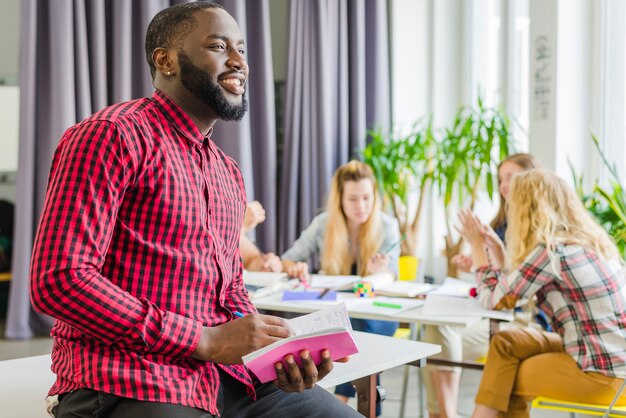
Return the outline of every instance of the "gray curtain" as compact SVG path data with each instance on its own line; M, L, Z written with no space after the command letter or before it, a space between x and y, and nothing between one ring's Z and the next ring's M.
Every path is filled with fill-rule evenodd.
M389 129L390 123L390 74L389 67L388 0L292 0L289 18L289 49L286 85L283 166L279 191L279 246L281 251L285 250L323 207L331 177L336 168L357 155L357 150L365 147L367 128Z
M49 333L52 320L37 314L31 308L28 291L28 272L33 240L42 207L52 155L64 130L96 111L112 103L150 95L153 90L143 48L145 31L150 20L160 10L179 1L159 0L23 0L20 69L20 143L17 186L13 271L5 336L9 338L28 338L34 335ZM226 0L221 3L238 21L249 38L248 46L251 72L249 116L242 123L217 125L214 137L239 163L248 181L249 197L256 196L268 209L268 215L274 214L275 190L271 185L275 183L275 136L273 96L273 78L269 40L268 0ZM273 233L260 234L267 246L272 244ZM266 230L274 231L275 219L268 219ZM253 164L252 155L259 157Z

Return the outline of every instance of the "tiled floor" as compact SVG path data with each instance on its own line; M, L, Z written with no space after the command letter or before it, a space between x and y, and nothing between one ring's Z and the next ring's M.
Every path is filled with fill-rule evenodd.
M50 352L52 342L50 338L36 338L31 340L17 341L0 339L0 360L43 354ZM387 392L387 398L383 404L383 418L396 418L400 416L400 402L404 368L400 367L385 372L382 379L383 386ZM470 417L473 407L473 397L480 380L481 372L468 370L463 372L459 402L459 416L464 417ZM417 368L410 369L407 403L404 417L413 418L420 416L417 387ZM567 414L555 412L535 411L530 415L534 418L567 418ZM0 322L0 335L4 335L4 324Z

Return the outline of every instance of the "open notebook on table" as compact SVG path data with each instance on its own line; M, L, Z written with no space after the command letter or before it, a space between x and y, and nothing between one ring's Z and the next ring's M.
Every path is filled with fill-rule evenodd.
M296 363L301 366L299 354L304 349L308 349L315 364L321 364L321 352L325 349L329 350L333 361L359 352L352 335L352 330L345 304L341 303L320 311L288 320L290 326L294 332L293 336L276 342L242 357L243 362L257 377L263 383L276 379L274 364L283 360L287 354L293 354Z

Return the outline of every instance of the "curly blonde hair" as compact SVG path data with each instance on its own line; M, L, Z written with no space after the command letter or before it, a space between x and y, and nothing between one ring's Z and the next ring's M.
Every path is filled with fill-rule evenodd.
M369 274L366 270L367 262L380 248L383 238L383 227L380 214L381 208L380 198L373 172L369 166L357 160L353 160L337 168L331 182L331 187L327 202L327 208L328 218L325 235L324 248L321 255L321 267L325 274L336 275L346 275L351 273L351 267L354 261L351 254L347 220L342 207L342 201L345 183L349 181L357 182L364 179L370 180L373 188L373 207L369 217L359 228L359 253L356 261L358 274L363 276Z
M556 262L551 251L558 244L564 243L578 245L592 250L605 259L619 259L619 251L607 233L591 216L576 193L565 181L549 170L536 169L517 174L512 180L507 206L507 218L509 222L506 235L509 260L513 266L520 264L537 245L544 244L549 252L552 262Z

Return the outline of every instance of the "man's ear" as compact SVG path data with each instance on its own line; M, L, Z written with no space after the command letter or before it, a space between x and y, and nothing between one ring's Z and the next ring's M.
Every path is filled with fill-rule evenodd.
M152 59L157 71L161 73L164 77L170 77L175 75L177 70L177 58L175 54L175 50L171 49L160 48L156 48L152 54Z

